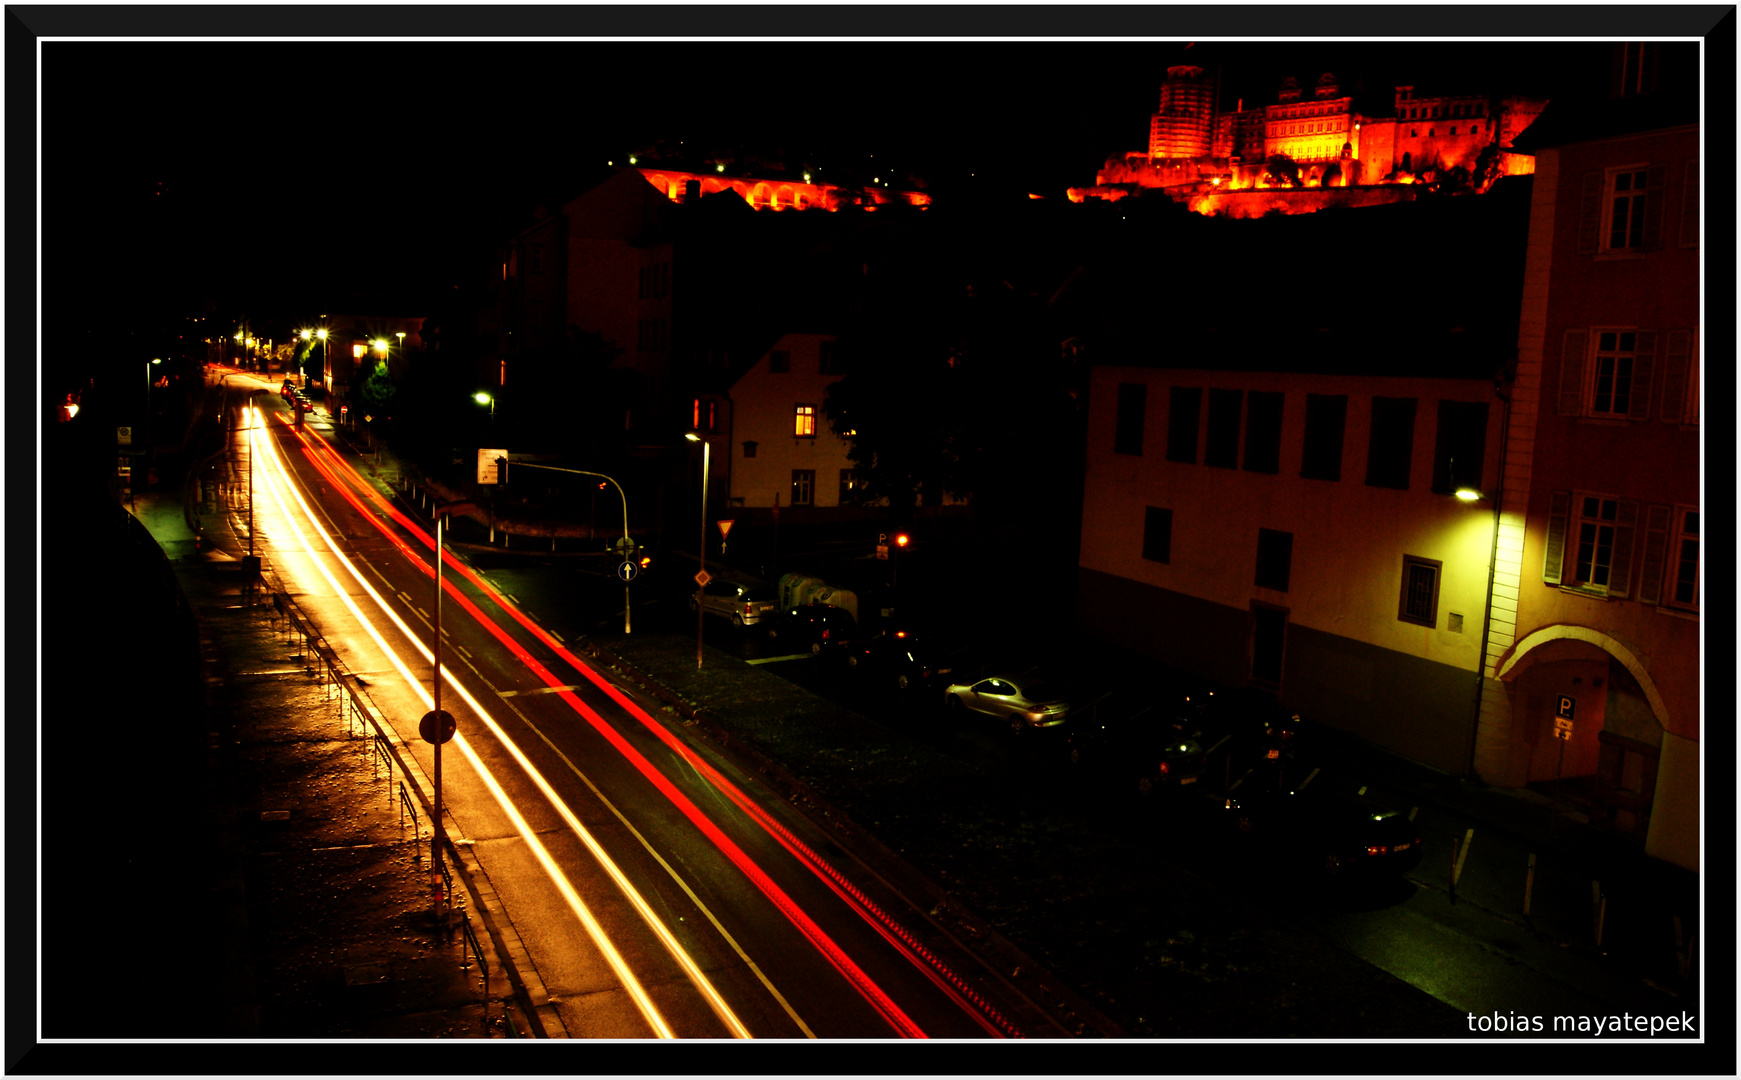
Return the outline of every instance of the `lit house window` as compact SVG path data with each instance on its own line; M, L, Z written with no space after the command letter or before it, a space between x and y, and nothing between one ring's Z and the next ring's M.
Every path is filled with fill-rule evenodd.
M1630 409L1637 334L1633 332L1615 331L1603 331L1598 334L1598 344L1592 376L1590 403L1590 414L1594 416L1624 417Z
M1116 454L1142 455L1147 385L1140 383L1120 383L1118 388L1113 449Z
M1659 44L1655 42L1627 42L1622 47L1622 63L1619 83L1616 88L1617 96L1632 96L1654 90L1659 52Z
M1584 495L1578 499L1578 515L1574 531L1575 554L1572 584L1587 584L1606 588L1610 583L1613 566L1613 549L1618 500Z
M1682 508L1676 509L1677 531L1670 549L1673 576L1667 601L1670 605L1695 611L1699 610L1701 589L1700 558L1700 513L1698 508Z
M1259 528L1255 581L1255 586L1285 592L1289 589L1293 533Z
M1432 628L1436 626L1438 594L1442 562L1404 554L1401 593L1398 616L1399 620Z
M1558 413L1563 416L1584 416L1642 421L1651 417L1651 393L1657 348L1657 331L1614 328L1589 330L1574 328L1566 330L1562 347Z
M1664 198L1668 169L1666 164L1635 164L1604 170L1592 170L1584 175L1579 212L1578 253L1633 255L1658 247L1661 239Z
M1609 181L1610 194L1606 249L1612 251L1640 249L1644 246L1644 230L1646 179L1646 169L1629 169L1612 174Z
M1172 512L1169 508L1145 507L1145 512L1142 557L1146 560L1170 564L1170 553L1172 522Z
M810 404L798 404L795 408L795 419L794 436L801 438L814 438L816 433L815 428L815 406Z
M1543 576L1546 583L1617 599L1629 595L1634 540L1639 518L1639 503L1594 493L1555 491L1551 496Z

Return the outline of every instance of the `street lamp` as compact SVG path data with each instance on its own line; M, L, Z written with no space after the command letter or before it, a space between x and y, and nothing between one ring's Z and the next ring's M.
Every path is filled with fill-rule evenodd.
M698 671L703 665L703 644L702 635L705 610L705 582L707 578L705 567L705 552L707 540L707 513L706 509L710 455L710 444L699 431L691 430L684 435L687 441L702 443L703 451L703 460L700 502L700 539L698 545L699 570L697 576L697 586L696 603L698 619L697 626L697 645L696 656Z
M616 545L626 564L635 551L635 546L629 534L628 518L626 507L626 497L619 483L613 478L605 474L583 470L543 465L529 462L522 462L519 467L541 469L598 477L616 486L622 501L623 515L623 537ZM630 593L628 580L624 580L625 593L624 634L631 633L630 612Z
M442 865L445 828L442 816L442 745L452 735L452 719L441 709L441 617L442 603L443 523L447 515L453 511L475 509L475 505L469 501L459 500L435 506L435 588L432 653L433 660L432 679L433 710L427 720L428 730L420 733L433 744L433 804L430 876L435 919L439 922L443 915L442 895L439 886Z

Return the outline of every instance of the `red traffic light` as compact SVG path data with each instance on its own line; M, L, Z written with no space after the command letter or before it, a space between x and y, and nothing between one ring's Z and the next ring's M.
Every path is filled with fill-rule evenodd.
M906 547L910 541L909 535L903 532L896 535L895 540L896 547Z

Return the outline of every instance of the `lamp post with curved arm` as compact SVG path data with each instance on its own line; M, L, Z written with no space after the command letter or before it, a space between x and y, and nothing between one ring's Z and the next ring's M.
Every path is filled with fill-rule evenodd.
M613 478L605 474L583 470L543 465L527 462L522 462L514 468L533 468L598 477L610 482L618 490L623 509L623 536L618 545L619 551L627 561L632 554L635 547L629 533L626 505L626 497L619 483ZM625 580L624 634L631 633L630 604L630 588Z

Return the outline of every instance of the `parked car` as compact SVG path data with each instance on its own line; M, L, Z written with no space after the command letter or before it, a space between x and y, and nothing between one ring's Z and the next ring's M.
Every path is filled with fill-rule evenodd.
M1310 746L1312 739L1310 724L1298 713L1280 704L1274 695L1255 687L1229 691L1197 690L1187 697L1187 707L1195 719L1200 736L1210 745L1223 745L1237 770L1250 769L1266 770L1272 773L1290 771L1302 757L1302 749Z
M1133 712L1115 707L1095 709L1091 721L1074 720L1066 736L1071 764L1133 785L1143 795L1159 790L1177 790L1197 783L1203 774L1208 755L1198 719L1185 700L1168 708L1149 706Z
M827 604L809 603L786 610L776 618L768 620L770 637L796 648L806 648L814 655L845 649L857 634L857 622L846 609Z
M966 682L951 683L944 690L944 704L953 712L974 711L1006 720L1016 733L1054 727L1065 722L1071 706L1065 689L1038 676L1020 675L1000 675Z
M774 586L758 585L714 578L703 589L705 613L728 618L735 627L755 626L767 619L777 610L777 594ZM696 597L692 593L689 602L692 613L696 608Z
M1221 800L1226 828L1264 846L1276 856L1329 877L1355 875L1404 873L1421 864L1423 839L1412 821L1405 815L1358 794L1321 789L1289 790L1260 785L1244 785Z
M927 640L912 631L893 630L882 632L851 645L845 652L845 664L862 675L876 678L899 692L928 686L954 670L951 660Z

